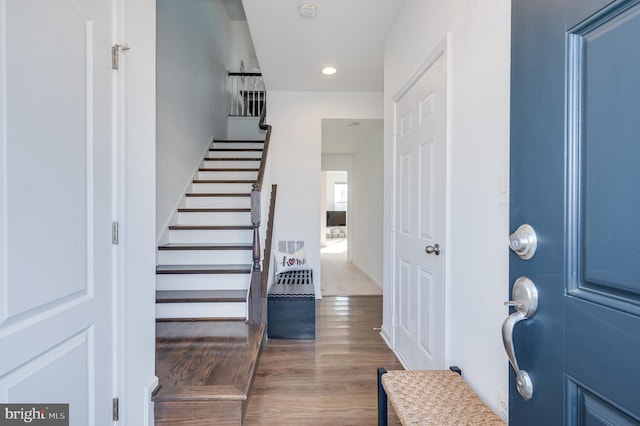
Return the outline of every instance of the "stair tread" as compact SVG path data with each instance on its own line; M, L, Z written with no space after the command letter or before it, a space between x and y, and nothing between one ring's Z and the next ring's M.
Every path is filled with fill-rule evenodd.
M158 247L159 250L248 250L252 249L252 244L244 243L236 243L232 244L226 243L168 243Z
M258 140L240 139L234 140L236 139L214 139L213 142L216 143L264 143L264 140Z
M156 274L249 274L251 271L252 265L248 264L197 264L193 265L157 265L156 270Z
M259 360L266 329L265 324L253 325L235 321L170 322L157 322L156 329L156 341L157 355L156 371L160 381L160 388L153 398L157 409L162 407L162 403L179 402L203 402L221 400L247 400ZM227 340L231 330L232 337L238 335L243 345L239 346L238 338L234 338L232 345L220 344ZM240 334L232 331L244 327ZM201 362L204 358L209 362Z
M156 303L205 303L238 302L242 303L246 301L247 290L164 290L160 291L156 291Z
M204 172L258 172L260 168L199 168L199 171Z
M260 152L264 150L261 148L209 148L209 151L215 152L228 151L251 152Z
M185 208L178 208L178 212L249 212L252 210L249 208L213 208L197 207L193 207L189 208L183 207Z
M171 230L251 230L254 228L250 225L170 225L169 228Z
M162 387L161 392L154 398L155 404L161 404L165 402L195 402L230 401L234 400L243 401L247 399L247 396L235 386L229 385L218 386L202 385L200 386L184 386Z
M250 197L251 195L250 191L245 193L186 193L187 198L188 197Z
M204 161L261 161L261 158L247 157L234 158L226 157L224 157L219 158L204 158Z
M255 179L251 180L252 179L247 180L235 179L237 180L227 179L220 180L202 179L195 179L194 178L193 183L217 183L234 184L238 183L238 184L242 183L243 184L251 184L256 182L256 180Z

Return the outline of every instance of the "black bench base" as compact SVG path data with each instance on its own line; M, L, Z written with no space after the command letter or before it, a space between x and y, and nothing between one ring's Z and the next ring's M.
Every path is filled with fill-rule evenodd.
M311 270L285 272L278 275L268 294L268 320L267 333L269 338L294 339L315 339L315 290L313 284Z

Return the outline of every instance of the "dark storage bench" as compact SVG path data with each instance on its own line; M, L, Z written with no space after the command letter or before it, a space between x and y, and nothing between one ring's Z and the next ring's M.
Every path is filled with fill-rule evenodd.
M278 274L268 293L268 326L267 330L269 338L296 339L315 339L315 292L311 270L285 272Z

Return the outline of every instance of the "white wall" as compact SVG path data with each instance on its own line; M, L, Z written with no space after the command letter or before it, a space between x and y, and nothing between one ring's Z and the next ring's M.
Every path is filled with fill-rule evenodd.
M372 280L382 287L382 276L383 248L382 244L383 222L383 132L382 130L365 143L361 144L354 154L353 172L351 176L350 185L349 240L351 247L351 262L364 272Z
M259 128L259 117L229 116L227 122L228 130L227 139L244 140L259 140L264 141L267 133Z
M449 117L447 162L448 180L447 269L447 334L445 362L462 367L465 379L494 410L498 411L497 390L507 393L508 367L501 340L501 325L508 312L503 303L508 297L508 205L500 201L499 178L508 174L509 124L510 1L506 0L463 1L406 0L386 43L385 54L385 91L384 95L385 137L385 199L390 201L392 192L392 98L435 47L450 31L452 43L449 55L450 95L447 100ZM387 261L384 272L384 333L390 333L392 322L392 294L390 265ZM385 259L390 259L387 247L391 247L391 202L385 202Z
M321 166L322 170L329 171L338 171L343 170L348 172L352 171L353 165L353 156L348 154L322 154L321 159Z
M326 172L322 170L321 175L321 201L320 206L321 214L320 239L320 243L322 248L327 247L326 228L326 220L327 202L326 204L327 196L327 185Z
M314 283L316 287L316 297L320 297L321 272L320 267L320 222L321 166L321 119L326 118L367 119L381 119L383 114L382 93L312 92L298 92L274 91L268 93L269 103L267 122L273 126L269 156L272 182L278 185L278 201L274 237L274 241L285 240L305 240L305 251L310 266L314 271Z
M230 23L222 0L157 0L157 127L157 194L156 235L159 236L166 226L200 159L212 137L224 139L227 133L226 83L230 57L231 36Z
M231 40L230 49L229 71L236 72L240 72L240 62L243 61L245 68L245 72L250 72L259 68L247 21L230 21Z
M156 0L125 1L126 26L125 30L126 40L132 48L125 56L122 71L126 83L124 143L121 152L124 159L121 186L121 203L118 216L122 226L119 246L121 274L119 278L120 296L120 315L124 322L120 324L121 342L120 387L121 425L150 425L154 423L151 393L157 383L155 372L155 224L155 102L156 88L155 84L156 36L155 18Z

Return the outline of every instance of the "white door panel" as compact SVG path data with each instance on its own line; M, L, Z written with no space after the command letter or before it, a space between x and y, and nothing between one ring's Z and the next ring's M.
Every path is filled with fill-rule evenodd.
M419 283L418 287L419 291L418 300L418 305L423 312L421 319L426 321L419 322L417 325L418 333L417 345L422 357L426 358L430 362L434 362L434 355L441 349L437 347L435 339L438 331L436 326L435 315L437 311L435 304L435 278L433 273L423 268L418 268L419 275L418 279Z
M400 208L399 212L400 224L399 233L404 236L411 236L412 224L410 218L410 213L413 206L411 202L412 188L413 184L412 175L412 162L411 153L404 152L399 154L399 180L400 184L399 189L399 202Z
M111 401L113 397L112 292L113 286L111 237L112 189L111 42L111 3L97 0L3 0L0 6L0 186L0 402L33 403L70 403L71 425L105 424L111 420Z
M396 209L397 227L395 240L396 270L395 285L395 311L397 322L394 332L395 349L409 368L430 369L444 368L444 251L437 255L424 252L427 246L444 248L445 174L445 75L444 56L440 56L395 103L396 181Z

